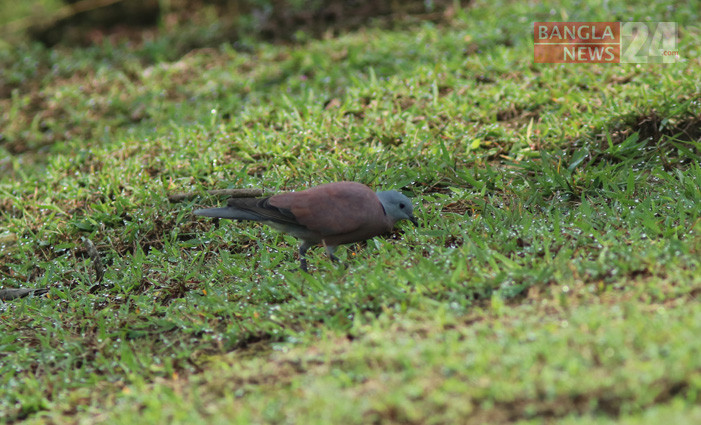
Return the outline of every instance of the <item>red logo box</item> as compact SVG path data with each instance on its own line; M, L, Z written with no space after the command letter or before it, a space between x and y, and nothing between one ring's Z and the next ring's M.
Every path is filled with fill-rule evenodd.
M621 48L621 31L619 22L534 22L534 62L539 63L619 63Z

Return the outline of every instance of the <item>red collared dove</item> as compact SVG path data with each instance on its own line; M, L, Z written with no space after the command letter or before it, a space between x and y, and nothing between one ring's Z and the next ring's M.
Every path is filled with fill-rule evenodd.
M227 207L194 210L194 215L228 219L258 221L300 239L302 243L299 250L302 271L308 271L305 255L310 247L322 243L333 262L338 260L333 254L338 245L359 242L391 231L396 222L407 219L418 227L418 222L413 213L413 207L408 197L396 191L373 192L370 188L362 184L353 182L336 182L321 185L302 191L285 193L263 198L232 198L228 200Z

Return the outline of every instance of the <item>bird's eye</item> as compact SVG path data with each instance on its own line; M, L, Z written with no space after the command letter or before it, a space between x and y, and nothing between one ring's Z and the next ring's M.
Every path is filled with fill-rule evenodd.
M405 208L405 204L404 203L400 203L399 206L400 209L404 209Z

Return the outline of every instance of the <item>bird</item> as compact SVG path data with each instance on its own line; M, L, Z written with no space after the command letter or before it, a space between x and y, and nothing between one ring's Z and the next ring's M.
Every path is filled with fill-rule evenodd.
M229 198L226 207L198 209L192 213L198 216L246 221L262 222L278 230L293 236L301 241L299 249L301 271L308 272L306 254L309 248L319 244L323 245L329 258L334 262L340 261L334 254L338 245L360 242L391 231L398 221L408 220L418 227L418 221L413 213L413 206L409 198L400 192L393 190L375 192L367 186L358 182L343 181L323 184L301 191L280 193L269 197L253 198Z

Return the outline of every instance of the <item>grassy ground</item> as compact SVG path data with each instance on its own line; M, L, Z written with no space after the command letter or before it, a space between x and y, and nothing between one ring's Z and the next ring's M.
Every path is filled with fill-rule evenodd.
M174 59L166 36L137 47L111 44L74 50L27 47L0 52L0 286L50 288L48 295L0 303L0 423L433 423L692 424L701 422L700 197L701 73L699 11L691 2L637 2L622 7L596 1L535 4L479 1L441 25L422 23L394 31L369 29L332 39L291 46L272 46L249 41L241 51L226 45L194 51ZM249 187L272 193L336 180L356 180L377 188L396 188L413 197L422 228L403 226L391 236L338 250L348 268L336 268L317 248L311 256L312 275L296 272L295 240L262 226L208 221L191 216L193 208L223 202L203 195L191 202L169 203L166 197L175 191ZM533 63L532 21L679 21L681 64L559 65ZM94 242L107 271L98 283L84 240Z

